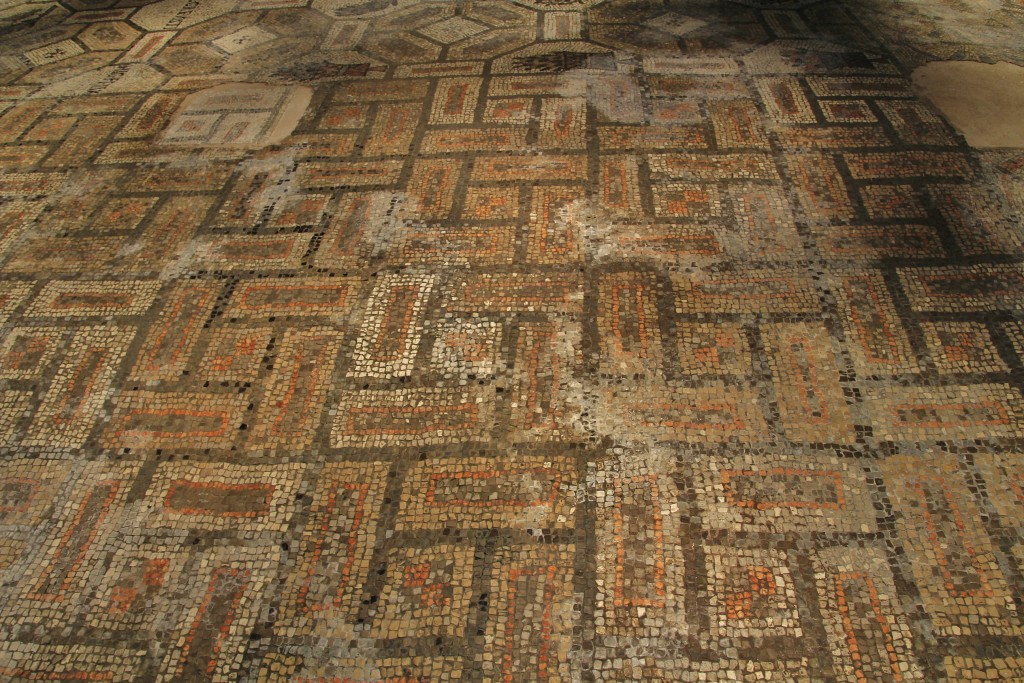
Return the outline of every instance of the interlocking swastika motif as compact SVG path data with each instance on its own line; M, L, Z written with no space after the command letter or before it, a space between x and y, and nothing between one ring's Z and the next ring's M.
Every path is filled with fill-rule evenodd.
M304 683L846 681L1024 680L1024 225L1024 153L1014 147L974 148L923 94L912 72L922 62L957 59L1011 72L1024 62L1021 0L843 3L838 0L735 0L731 3L568 0L0 0L0 680Z

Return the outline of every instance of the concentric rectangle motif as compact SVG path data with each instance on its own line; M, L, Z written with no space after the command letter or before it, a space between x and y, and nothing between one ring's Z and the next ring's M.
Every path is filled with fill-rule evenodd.
M230 393L212 394L189 392L138 391L123 393L118 397L114 414L102 438L103 444L109 448L148 449L213 449L222 451L230 448L239 436L248 402L245 396Z
M640 433L660 441L687 443L715 442L750 443L762 441L768 438L768 428L757 397L752 391L720 384L696 388L658 385L654 384L624 391L608 388L602 388L601 399L609 413L597 416L598 430L612 434Z
M229 680L238 676L240 661L236 654L243 650L257 619L264 595L271 584L271 576L279 558L279 548L242 547L214 549L200 554L190 575L182 588L182 593L188 597L185 607L176 615L177 621L171 636L174 647L169 649L160 667L159 681L171 681L191 678L211 681Z
M690 631L686 611L686 565L679 537L680 525L673 512L678 500L679 491L669 476L655 472L635 472L623 467L623 471L599 471L593 476L600 495L597 510L599 623L596 630L600 634L631 638L654 634L684 636Z
M881 465L891 491L893 506L898 515L896 529L909 556L911 570L925 610L938 634L1000 635L1019 635L1023 629L1009 583L1000 566L995 547L982 526L981 513L970 492L968 480L954 457L938 454L926 456L898 456L887 459Z
M81 447L96 425L100 422L111 385L135 333L135 328L127 326L81 327L71 340L69 354L61 361L55 378L36 412L30 435L22 441L24 445L41 446L56 449Z
M178 462L160 465L147 492L150 512L146 524L155 527L169 527L188 530L203 529L212 531L227 530L252 533L285 530L295 507L294 497L305 465L295 464L276 467L274 477L263 476L261 467L251 465L232 465L224 463L193 464Z
M818 552L815 558L815 587L818 593L820 611L831 647L834 669L843 681L879 680L904 681L925 680L915 656L910 627L898 601L894 599L896 591L884 554L877 548L863 548L854 553L838 547Z
M403 495L396 527L400 530L458 528L472 529L487 528L547 528L570 527L574 524L574 495L576 476L573 460L567 457L520 457L510 458L433 459L417 465L406 475Z
M572 557L575 551L573 546L538 545L514 547L498 553L489 585L493 608L487 632L488 656L484 658L484 682L506 681L520 675L530 679L560 682L571 680L569 658L572 611Z
M268 378L267 387L249 442L252 449L302 449L310 445L320 424L325 400L329 392L340 344L339 336L332 327L314 327L305 330L286 333L276 348L275 365Z
M488 440L492 422L492 407L480 392L472 390L423 388L421 389L369 390L346 392L341 395L331 433L331 442L336 447L414 446Z
M33 550L33 563L30 570L23 573L19 582L14 601L16 621L25 624L52 624L78 605L88 586L90 573L103 556L105 544L114 536L121 523L129 492L138 470L138 465L121 465L97 462L88 464L76 473L75 480L60 498L51 498L53 523L48 526L43 539ZM46 490L37 490L39 494L46 495ZM32 482L24 482L29 488L33 487ZM25 502L31 507L31 500Z
M727 457L715 455L698 457L688 464L697 481L698 505L705 512L704 523L710 528L726 531L740 525L765 532L870 532L877 528L876 516L868 483L869 475L858 461L819 454L764 454L736 452Z
M282 623L299 630L328 634L344 631L344 624L353 621L359 609L363 587L370 570L370 562L377 537L378 520L388 469L385 463L334 463L326 465L319 475L308 519L302 533L296 565L287 582L286 597L282 607Z

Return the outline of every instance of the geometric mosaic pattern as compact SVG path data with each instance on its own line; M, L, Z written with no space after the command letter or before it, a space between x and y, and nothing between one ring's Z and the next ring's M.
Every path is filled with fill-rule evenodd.
M1024 31L1021 7L1006 2L986 20L997 35L990 50L945 23L931 32L914 4L907 45L893 45L892 6L761 0L722 4L612 0L209 0L0 2L0 680L340 682L513 681L937 681L1024 680L1024 155L1014 149L977 153L911 88L906 69L928 54L1019 55L1003 38Z

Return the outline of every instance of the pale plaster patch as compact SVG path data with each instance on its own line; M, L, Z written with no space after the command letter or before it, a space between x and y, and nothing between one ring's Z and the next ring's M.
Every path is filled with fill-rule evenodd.
M912 77L916 92L932 101L946 117L964 136L969 145L978 148L1024 148L1024 67L1004 62L993 64L965 61L944 61L929 63L915 70Z

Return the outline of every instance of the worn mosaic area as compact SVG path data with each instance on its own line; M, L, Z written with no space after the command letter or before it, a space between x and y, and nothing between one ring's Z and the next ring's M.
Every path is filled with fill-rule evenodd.
M488 682L537 681L1024 681L1024 268L1021 261L1024 152L976 154L911 87L905 63L841 2L548 0L419 2L408 0L73 0L0 5L0 679L18 681Z

